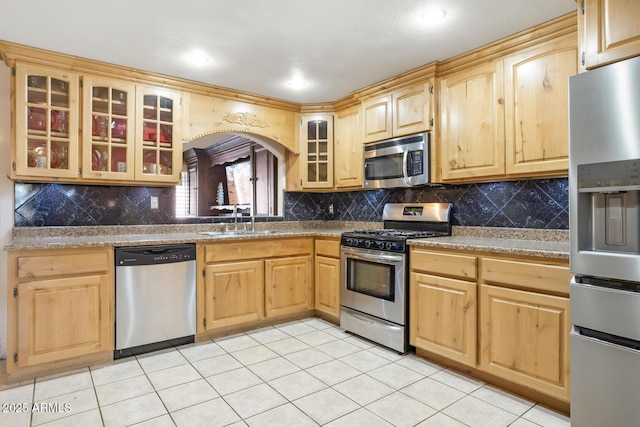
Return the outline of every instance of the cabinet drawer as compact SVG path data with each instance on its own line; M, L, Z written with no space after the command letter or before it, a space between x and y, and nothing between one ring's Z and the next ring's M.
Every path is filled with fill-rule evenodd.
M472 256L445 254L434 252L413 249L410 257L411 270L425 272L471 280L475 280L477 276L477 258Z
M339 258L340 256L340 242L338 238L334 240L315 240L315 251L316 255L321 255L330 257Z
M310 254L313 247L311 238L294 238L292 239L257 240L238 242L224 242L209 244L205 244L205 263L254 259L261 259L279 256Z
M537 263L533 263L509 260L501 260L489 258L483 258L481 270L483 282L509 285L537 290L554 292L568 295L571 276L568 265L552 265Z
M109 272L113 264L111 255L113 248L101 250L87 251L64 250L62 251L42 251L10 253L9 257L11 265L16 269L15 276L19 279L26 279L65 276L92 273L102 273Z

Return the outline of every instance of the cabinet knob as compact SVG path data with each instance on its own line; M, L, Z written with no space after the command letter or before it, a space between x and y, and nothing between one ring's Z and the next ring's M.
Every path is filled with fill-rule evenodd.
M504 99L500 98L499 100L498 98L498 104L503 105L504 103Z

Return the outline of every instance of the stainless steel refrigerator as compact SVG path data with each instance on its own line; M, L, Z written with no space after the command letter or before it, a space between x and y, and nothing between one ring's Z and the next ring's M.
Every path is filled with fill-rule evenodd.
M640 58L633 58L574 76L570 80L570 168L569 172L570 218L570 265L573 275L570 293L572 331L570 341L571 363L571 421L573 427L640 426L640 121Z

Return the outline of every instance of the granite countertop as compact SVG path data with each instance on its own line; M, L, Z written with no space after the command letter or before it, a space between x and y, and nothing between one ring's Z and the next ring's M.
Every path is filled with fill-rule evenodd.
M278 222L256 223L256 233L240 234L202 234L208 232L220 232L224 227L220 224L208 224L133 226L71 227L14 227L11 239L3 248L8 251L80 248L114 246L132 246L166 244L191 243L296 237L340 237L342 232L348 230L372 228L382 228L382 223L372 223L337 221L303 221L289 222ZM453 226L452 236L426 239L413 239L408 242L414 246L473 251L564 259L569 259L568 230L542 230Z
M568 230L548 230L526 229L469 227L453 227L453 236L423 239L415 239L408 241L411 245L416 246L436 248L487 252L491 253L562 259L569 259L569 253Z

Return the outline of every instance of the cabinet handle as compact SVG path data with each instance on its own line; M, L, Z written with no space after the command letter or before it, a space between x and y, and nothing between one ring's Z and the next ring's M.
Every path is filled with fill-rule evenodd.
M581 62L582 66L585 66L585 52L583 51L581 55Z

